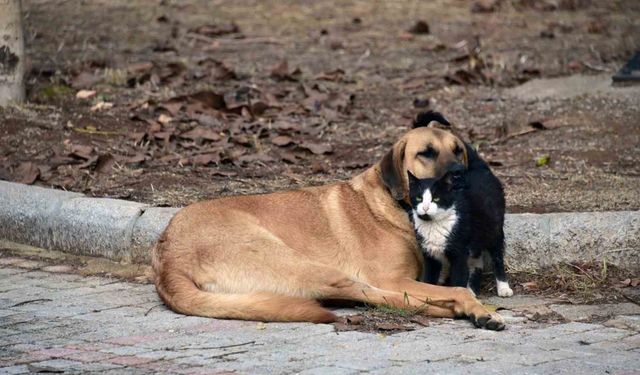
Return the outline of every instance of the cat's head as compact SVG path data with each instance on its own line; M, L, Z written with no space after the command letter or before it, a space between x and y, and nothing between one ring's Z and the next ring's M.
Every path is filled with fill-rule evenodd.
M418 179L408 170L409 192L409 196L412 209L420 219L425 221L437 219L444 215L448 215L451 209L455 204L458 198L462 188L462 174L454 172L447 173L443 178L437 180L431 179Z

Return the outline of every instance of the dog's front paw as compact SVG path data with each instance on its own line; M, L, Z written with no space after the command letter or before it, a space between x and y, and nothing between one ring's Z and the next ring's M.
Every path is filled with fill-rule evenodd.
M513 291L510 287L508 283L509 282L499 281L497 283L497 292L498 296L503 297L509 297L513 296Z
M478 317L472 314L468 317L474 325L479 328L485 328L489 330L501 331L501 330L505 329L506 325L505 326L504 318L497 313L492 313Z

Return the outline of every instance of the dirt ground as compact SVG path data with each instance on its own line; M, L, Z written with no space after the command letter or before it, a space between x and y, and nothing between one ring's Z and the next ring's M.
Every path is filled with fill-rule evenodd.
M24 0L29 65L27 86L29 103L0 110L0 179L51 186L98 196L124 198L161 205L183 205L205 198L289 189L347 179L380 159L420 110L435 109L445 114L461 137L477 146L506 186L509 212L533 212L640 209L640 105L637 97L584 96L527 101L507 95L509 89L532 79L585 74L614 74L640 46L640 4L636 1L543 0L461 1L196 1Z

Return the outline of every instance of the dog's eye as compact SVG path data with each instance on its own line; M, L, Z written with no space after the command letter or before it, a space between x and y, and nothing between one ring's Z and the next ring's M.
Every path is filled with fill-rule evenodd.
M425 157L425 158L434 159L437 157L438 153L432 146L428 146L428 148L427 149L423 151L418 153L418 155Z
M461 156L459 155L462 154L463 151L462 148L458 145L457 144L454 150L454 154L457 156Z

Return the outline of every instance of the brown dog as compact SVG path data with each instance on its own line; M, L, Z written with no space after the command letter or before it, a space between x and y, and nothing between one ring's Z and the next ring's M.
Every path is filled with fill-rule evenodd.
M332 322L337 316L316 302L323 299L360 301L374 304L416 308L431 316L448 318L467 316L478 326L499 330L505 327L500 315L488 312L467 288L442 287L417 282L423 261L411 223L400 202L408 199L407 170L419 178L439 178L452 168L466 166L465 145L451 133L439 129L417 128L405 134L382 161L347 182L271 194L230 197L193 204L178 212L161 237L154 251L153 262L156 289L163 301L174 311L190 315L251 320Z

